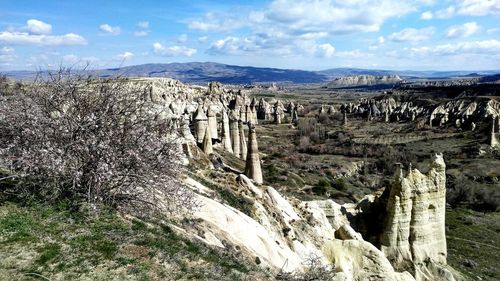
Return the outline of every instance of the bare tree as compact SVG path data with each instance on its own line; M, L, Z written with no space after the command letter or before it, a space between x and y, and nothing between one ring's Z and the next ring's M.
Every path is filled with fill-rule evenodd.
M182 170L180 163L180 152L174 138L175 132L172 122L164 117L163 107L150 102L145 86L123 78L101 79L88 75L84 71L75 73L67 69L62 69L55 73L40 76L33 82L24 84L16 93L5 94L0 90L0 166L8 170L6 177L16 179L12 191L23 197L38 196L51 201L66 199L76 203L88 202L93 210L98 210L102 206L111 206L117 208L131 208L137 211L167 210L172 211L179 210L186 206L193 206L193 196L177 180Z
M276 275L276 279L282 281L329 281L333 280L335 276L335 271L331 268L335 265L326 266L322 261L320 257L312 255L304 261L304 271L302 272L299 271L295 272L285 272L282 270Z

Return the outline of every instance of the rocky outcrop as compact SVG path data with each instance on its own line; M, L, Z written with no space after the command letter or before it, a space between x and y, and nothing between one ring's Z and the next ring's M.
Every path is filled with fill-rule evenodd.
M335 80L327 84L328 89L329 88L353 87L364 86L385 85L390 84L396 84L402 81L402 80L399 76L395 75L374 76L372 75L356 75L354 76L349 76L336 78Z
M387 214L384 224L384 229L380 239L381 249L397 271L407 270L413 273L417 280L446 280L441 276L428 276L428 266L431 262L434 266L441 267L445 271L447 252L445 230L445 200L446 184L445 163L441 154L435 154L432 160L429 172L425 175L416 169L411 168L406 172L400 167L397 172L390 193L386 208Z
M246 175L252 179L258 184L262 184L263 182L262 169L261 171L260 159L258 151L258 146L256 132L255 127L256 126L249 122L248 151L246 157L245 175Z

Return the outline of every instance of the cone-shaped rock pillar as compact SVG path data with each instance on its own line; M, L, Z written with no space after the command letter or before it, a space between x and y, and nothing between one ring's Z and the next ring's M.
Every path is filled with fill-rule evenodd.
M194 123L194 127L195 135L194 133L195 138L198 143L202 143L204 138L206 127L207 129L208 123L208 119L204 111L202 104L200 103L194 115L193 121Z
M211 131L208 127L205 131L205 133L202 146L204 153L208 155L212 154L213 152L212 142Z
M232 146L233 152L237 157L240 157L240 139L238 123L238 119L233 111L232 111L229 117L230 131L230 137L232 142Z
M496 120L495 116L493 116L492 121L492 126L491 130L490 143L491 147L496 148L494 147L500 146L500 143L498 139L497 138L495 130L496 126Z
M223 110L222 113L222 144L225 150L231 153L233 153L233 148L232 148L230 132L229 118L225 110Z
M343 126L347 126L348 123L346 110L342 113L344 113L343 122Z
M254 180L258 184L263 184L263 179L259 156L258 151L258 146L256 133L255 126L251 123L249 123L248 143L246 163L245 170L245 175Z
M208 127L210 130L210 134L213 140L214 139L218 139L217 123L216 114L212 109L211 106L210 108L209 106L207 116L208 114Z
M241 154L240 158L244 160L246 160L247 156L247 146L244 131L243 122L240 120L238 124L239 124L240 138L240 150Z

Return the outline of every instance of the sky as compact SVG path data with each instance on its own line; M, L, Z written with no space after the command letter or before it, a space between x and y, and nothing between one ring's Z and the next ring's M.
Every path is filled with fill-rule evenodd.
M87 64L92 68L108 68L149 63L194 62L216 62L237 65L313 70L346 67L405 70L500 70L500 0L308 0L240 1L218 0L123 1L100 0L72 1L0 0L0 71L52 69L62 66L80 67Z

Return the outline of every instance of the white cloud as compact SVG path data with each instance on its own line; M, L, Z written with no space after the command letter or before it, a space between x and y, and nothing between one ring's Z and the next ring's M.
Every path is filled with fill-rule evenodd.
M115 56L115 59L120 61L124 61L132 59L134 56L134 54L130 52L126 51L126 52L119 54Z
M137 27L143 29L148 29L149 27L149 22L147 21L141 21L137 23Z
M335 49L331 44L327 43L325 44L321 44L317 46L316 55L320 57L323 57L328 58L332 57L335 51Z
M184 46L165 46L158 42L157 42L153 44L153 46L154 52L159 55L166 56L185 56L190 57L196 54L198 50Z
M188 40L188 36L187 34L183 34L181 35L177 38L177 41L180 43L184 43Z
M431 20L433 17L433 13L430 11L425 11L427 12L423 12L420 17L423 20Z
M469 36L477 32L480 28L480 26L475 22L469 22L462 25L451 26L447 31L446 36L448 38L468 37Z
M199 19L193 19L188 22L188 28L193 30L206 31L227 31L237 29L242 27L248 24L242 17L236 17L236 15L212 13L206 13L203 18Z
M86 39L78 34L70 33L63 35L35 35L23 32L13 32L5 31L0 33L0 42L3 42L11 44L29 44L49 46L72 45L86 45L87 43Z
M203 43L204 43L208 42L208 38L209 40L208 36L203 36L198 38L198 42Z
M0 63L4 64L5 65L9 63L14 61L16 57L14 48L13 48L5 46L1 48L0 49Z
M406 28L398 32L392 33L388 38L393 41L398 42L407 42L414 43L427 40L434 34L435 30L433 27L428 27L426 28L419 29L411 28Z
M113 35L117 35L121 33L121 30L119 26L112 26L108 24L101 24L99 27L100 31L106 34Z
M63 61L69 63L77 63L80 59L77 55L71 54L67 54L69 55L64 55L63 57Z
M145 30L139 30L141 31L136 31L134 32L134 36L139 37L143 37L148 35L149 33L149 31Z
M491 28L487 30L487 33L490 34L500 33L500 28Z
M455 13L455 11L456 11L454 6L450 6L445 9L439 10L435 13L436 18L441 19L447 19L452 17Z
M26 27L30 34L38 34L36 35L45 34L50 34L52 31L52 27L51 25L39 20L33 19L27 20Z
M458 7L458 14L470 16L483 16L491 14L500 14L500 0L462 0Z
M427 46L415 48L410 49L413 54L422 55L426 56L431 54L440 55L452 55L475 54L483 55L488 54L498 54L500 51L500 41L496 40L484 40L482 41L469 41L461 42L454 44L446 44L434 46L431 47Z

